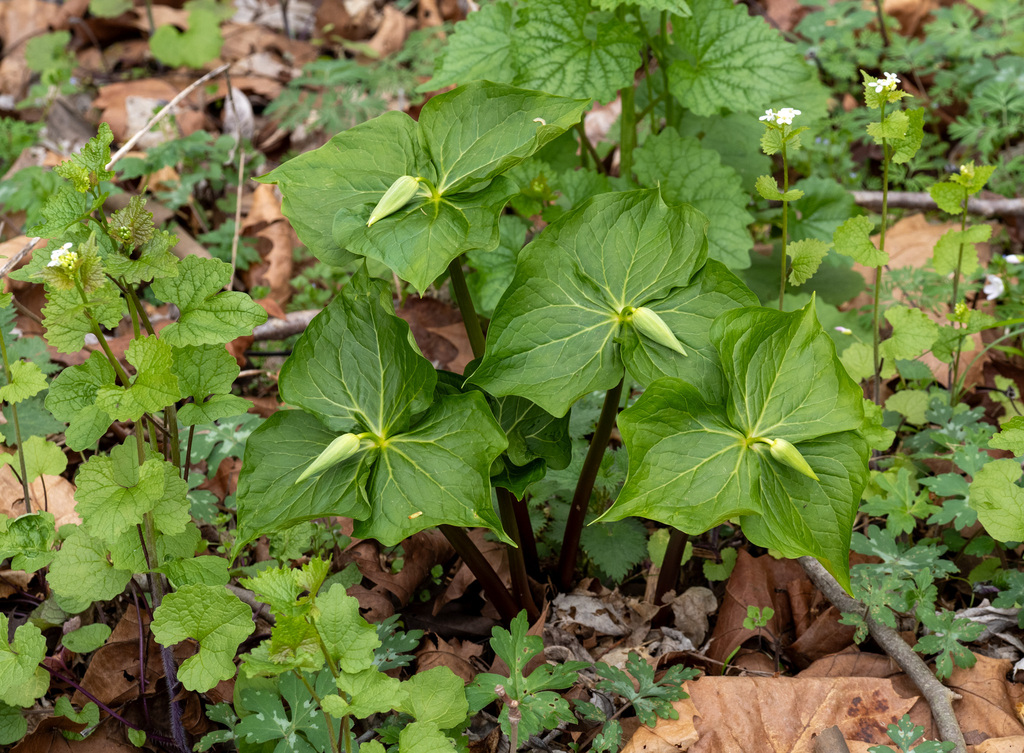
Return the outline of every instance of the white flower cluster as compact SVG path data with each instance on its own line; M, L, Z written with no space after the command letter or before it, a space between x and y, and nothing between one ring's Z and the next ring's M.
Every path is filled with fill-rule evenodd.
M884 91L894 91L901 80L894 73L884 72L884 78L876 80L873 84L868 84L874 87L876 93L881 93Z
M987 300L994 300L1002 295L1005 291L1005 285L1003 280L996 275L988 274L985 279L985 284L982 288Z
M767 109L764 116L760 116L759 120L780 125L791 125L795 116L802 114L801 111L793 108L785 107L776 112L771 109Z
M69 270L73 269L78 261L78 254L71 250L74 243L68 242L51 251L51 258L47 265L49 267L63 267Z

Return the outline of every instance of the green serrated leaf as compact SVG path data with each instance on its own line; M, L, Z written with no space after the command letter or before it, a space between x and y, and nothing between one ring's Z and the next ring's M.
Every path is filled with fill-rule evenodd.
M27 731L27 722L17 707L0 702L0 745L11 745L21 740L25 735Z
M34 362L18 360L10 364L11 377L9 382L0 388L0 399L8 403L19 403L24 401L47 388L46 378L38 364Z
M468 704L465 692L465 682L446 667L440 666L416 674L403 684L405 696L399 709L415 718L417 722L431 724L441 729L456 729L465 722L468 712Z
M215 259L205 259L195 256L187 256L179 263L177 276L157 279L150 288L160 299L176 304L180 311L179 319L162 330L160 334L161 340L172 346L223 344L238 337L251 334L253 328L267 320L266 311L243 292L218 292L230 281L231 265Z
M30 436L18 450L24 455L26 472L29 484L43 475L60 475L67 468L67 458L59 445L38 436ZM10 464L20 477L20 465L16 454L0 454L0 464Z
M46 328L46 341L61 353L77 353L85 347L85 336L92 333L92 327L86 314L86 307L77 291L49 289L47 304L43 309L43 323ZM114 283L106 283L100 287L90 292L88 309L101 327L112 329L119 324L125 312L125 305Z
M647 533L643 525L637 519L629 518L615 523L594 523L583 529L580 542L587 556L598 568L615 582L621 582L632 569L647 556Z
M1008 450L1016 456L1024 456L1024 416L1015 416L1002 424L998 433L989 440L989 445L994 448Z
M818 269L822 261L827 254L831 245L820 240L808 238L787 244L786 251L791 260L791 266L788 283L799 286L811 278Z
M963 212L963 206L968 194L967 190L963 186L950 182L940 182L929 187L928 193L942 211L958 215Z
M906 138L910 127L910 118L904 111L898 110L887 115L883 121L869 123L866 128L868 134L872 136L876 144L882 144L886 141L901 141Z
M465 19L455 25L454 33L436 62L433 78L419 87L416 91L438 91L450 86L479 80L512 83L516 72L513 39L513 24L514 10L510 3L494 2L468 14Z
M104 259L106 270L112 276L130 284L149 282L155 279L177 276L179 259L170 251L177 243L177 236L160 229L142 244L133 257L119 253L109 253Z
M220 681L230 679L236 673L233 661L238 647L255 629L251 609L224 587L195 584L185 586L165 596L161 604L154 611L151 627L154 637L161 645L172 646L188 638L198 640L200 653L185 660L179 667L179 680L186 689L198 692L210 690Z
M989 240L992 233L992 225L982 224L969 227L963 231L952 229L943 234L935 245L934 251L933 266L938 273L945 276L958 269L965 276L972 277L979 268L978 253L976 244Z
M70 650L80 654L90 653L104 644L112 631L110 627L101 623L94 623L80 628L69 633L64 634L61 640L64 646Z
M865 216L856 216L850 218L836 229L833 235L833 241L837 252L852 258L858 263L870 267L882 266L889 263L889 255L877 249L870 237L873 227L871 220Z
M358 600L346 594L345 586L336 583L327 592L316 597L316 603L319 613L313 620L328 652L343 672L356 673L373 666L374 650L381 645L374 626L369 624L360 614Z
M101 540L93 538L84 528L78 527L62 544L49 569L48 582L55 593L65 599L69 605L76 605L81 612L95 601L110 600L122 593L132 575L131 571L118 569L113 566L108 558L108 549Z
M697 139L680 136L674 128L665 128L659 134L649 137L635 153L635 172L640 183L651 188L660 187L664 201L670 205L689 203L707 217L708 255L735 270L750 266L749 251L754 245L747 227L754 219L747 211L749 196L738 173L722 163L717 151L703 147Z
M94 445L107 430L114 419L95 403L99 387L113 385L115 381L115 372L103 353L97 351L92 353L86 363L66 368L53 379L44 405L59 420L69 423L65 437L67 445L73 450L80 451Z
M987 463L975 474L970 486L969 505L978 512L978 517L988 533L999 541L1018 541L1024 539L1024 489L1017 484L1021 477L1021 466L1013 460L1001 459Z
M32 706L37 698L45 693L49 686L49 674L39 665L46 656L46 641L38 627L31 623L21 624L13 633L13 639L9 640L10 633L8 616L0 613L0 699L5 705L27 707Z
M133 340L127 349L125 355L126 360L136 368L137 373L128 387L116 384L101 386L96 393L96 406L116 420L123 421L136 421L145 413L158 413L181 398L177 377L172 373L172 347L163 339L151 336Z
M904 306L893 306L886 310L884 316L893 328L891 336L883 342L880 349L883 358L892 363L900 359L915 359L929 350L939 334L940 328L924 311Z
M892 161L897 164L905 164L917 154L923 140L924 118L924 108L917 108L903 112L908 118L907 130L903 139L897 142L896 147L892 155Z

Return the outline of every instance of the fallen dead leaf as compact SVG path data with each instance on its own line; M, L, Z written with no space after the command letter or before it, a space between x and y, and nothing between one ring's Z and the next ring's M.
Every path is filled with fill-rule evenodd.
M700 739L694 723L699 714L690 697L672 704L678 714L678 719L660 719L654 728L640 726L623 749L621 753L677 753L677 751L686 751Z
M481 644L470 641L462 641L457 638L453 638L448 641L439 636L430 635L424 640L420 649L416 652L417 660L417 672L423 672L438 666L446 666L467 683L471 682L478 672L472 660L481 658L484 649Z
M935 0L883 0L883 8L885 13L892 16L900 22L900 34L904 36L914 36L919 30L922 23L932 11L938 7L939 3Z
M80 524L81 520L76 511L74 497L75 487L61 476L45 475L30 484L31 499L33 504L33 510L43 509L54 514L56 527L71 523ZM0 513L13 519L25 513L22 483L15 477L10 465L5 464L0 469Z

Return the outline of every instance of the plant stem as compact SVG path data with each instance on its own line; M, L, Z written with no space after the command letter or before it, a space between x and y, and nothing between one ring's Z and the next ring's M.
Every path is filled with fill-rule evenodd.
M607 392L597 424L574 493L563 539L558 568L559 584L563 590L568 591L572 585L581 534L597 474L615 424L619 401L623 388L623 379L616 386Z
M873 386L873 400L876 404L881 405L881 369L880 346L880 303L883 266L879 265L875 268L874 283L873 308L872 322L873 326L873 365L874 369ZM882 210L879 247L879 251L884 254L887 219L888 191L888 174L890 157L887 140L882 139L883 158ZM882 101L880 108L880 121L885 122L885 103Z
M23 498L27 515L32 512L31 498L23 449L17 406L12 402L10 403L13 424L15 432L15 439L17 443L17 449L23 492ZM12 383L12 374L4 335L0 330L0 354L2 358L5 377L8 385Z
M665 106L666 116L666 126L673 126L675 122L674 99L670 91L670 84L666 61L663 57L658 57L659 68L661 69L664 89L666 98ZM662 11L660 20L661 43L663 50L669 45L669 34L668 29L669 15L668 11Z
M449 542L470 568L488 597L498 610L504 620L510 621L519 613L519 607L490 564L462 528L443 523L439 528Z
M473 352L475 358L482 358L485 348L485 336L470 293L460 258L458 257L449 264L449 269L452 291L458 305Z
M780 280L779 305L779 311L783 310L787 273L787 253L786 253L788 238L788 200L783 197L782 204L782 238ZM783 141L781 153L783 162L783 194L787 193L789 184L788 173L788 164L786 146L785 140Z
M513 497L513 512L515 516L519 538L519 543L522 550L527 572L536 579L540 579L539 555L527 504L524 500L520 500Z
M862 614L871 635L876 641L917 686L928 703L942 739L955 743L954 753L966 753L966 746L963 735L952 708L951 701L961 697L944 686L929 669L920 655L913 651L896 631L875 621L868 613L863 604L849 596L834 578L819 562L811 557L799 557L799 562L810 579L828 600L842 612Z
M634 85L632 83L620 90L620 96L622 108L620 119L620 177L632 182L633 154L636 144L636 126L635 93Z
M586 134L584 120L582 117L580 122L576 124L576 129L579 135L581 143L581 158L582 166L586 169L586 155L589 155L594 162L595 170L600 173L605 172L603 163L602 163L598 154Z
M341 753L341 747L333 726L332 719L326 711L322 711L327 726L331 744L331 749L337 753ZM302 682L311 696L316 702L318 707L322 708L321 699L316 692L314 687L300 670L292 670ZM344 717L343 722L347 721L347 717ZM349 749L346 744L346 751Z
M503 528L513 539L516 543L515 547L507 546L513 595L522 607L526 609L528 619L532 623L538 619L540 613L533 600L528 579L518 525L514 510L516 500L510 491L504 488L496 487L499 512Z
M880 34L882 38L883 45L883 49L888 49L890 45L890 42L886 25L884 13L882 5L882 0L875 0L875 5L878 19Z
M954 272L952 294L951 308L955 313L959 298L959 285L962 268L963 255L965 244L963 239L966 228L968 192L965 186L964 190L963 207L961 218L961 240L959 245L956 268ZM954 359L951 364L948 378L950 393L950 405L955 406L959 391L956 387L959 375L959 364L963 342L963 336L959 336Z
M673 528L671 532L660 572L659 572L654 595L654 604L660 606L664 595L677 586L681 569L681 562L689 535L677 529Z

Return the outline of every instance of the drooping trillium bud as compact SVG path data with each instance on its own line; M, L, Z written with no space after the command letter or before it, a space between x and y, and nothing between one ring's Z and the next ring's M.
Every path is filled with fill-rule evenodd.
M638 307L633 310L631 317L632 322L638 331L649 339L686 357L686 352L672 331L656 312L646 307Z
M419 189L421 178L407 175L403 175L396 179L389 189L385 192L372 212L366 226L371 226L378 221L396 212L406 205L415 195Z
M794 445L785 439L778 438L773 440L767 440L772 457L781 463L786 465L804 475L816 480L819 480L813 470Z
M313 475L318 473L337 463L350 457L359 450L361 442L359 435L348 433L339 436L326 447L317 458L313 460L297 479L294 483L299 484Z

